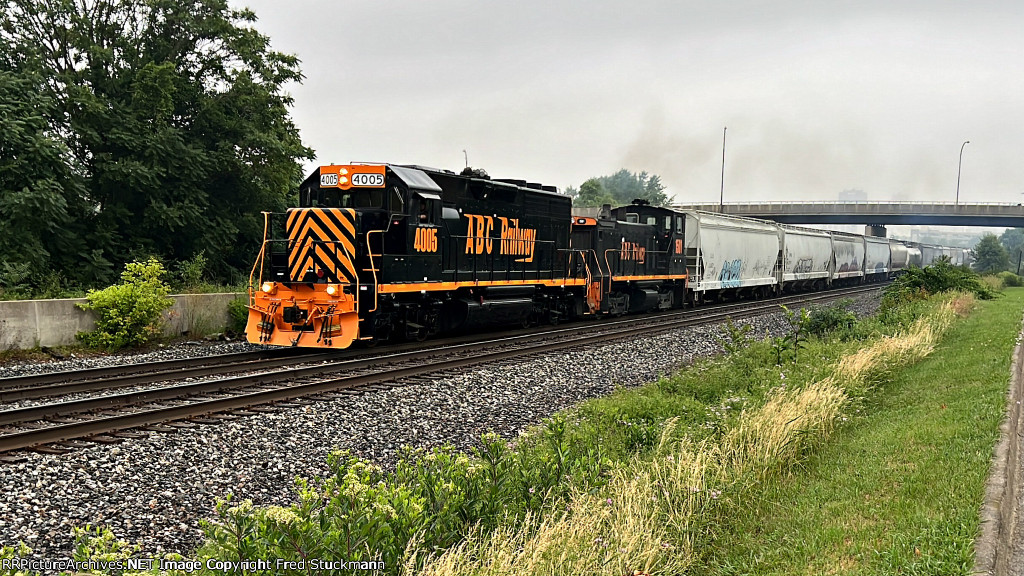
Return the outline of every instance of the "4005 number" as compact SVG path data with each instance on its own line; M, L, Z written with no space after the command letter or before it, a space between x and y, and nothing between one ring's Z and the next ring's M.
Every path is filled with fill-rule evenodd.
M359 187L384 187L384 175L375 173L356 173L351 176L352 185Z
M426 228L418 227L415 232L414 249L419 252L437 252L438 247L437 232L437 228Z

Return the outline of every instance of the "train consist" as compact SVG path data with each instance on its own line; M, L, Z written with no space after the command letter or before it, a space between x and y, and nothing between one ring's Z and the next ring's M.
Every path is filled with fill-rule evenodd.
M263 245L252 274L247 336L250 342L283 346L346 348L354 342L426 338L433 335L492 324L554 323L586 316L615 315L683 307L711 299L766 296L792 291L883 280L911 265L924 266L945 255L958 264L966 263L963 250L911 244L868 236L822 231L718 214L650 206L642 202L614 208L607 206L594 216L574 216L570 199L550 187L518 180L491 179L483 171L468 169L459 174L416 166L358 164L321 166L299 186L300 205L284 214L267 214Z

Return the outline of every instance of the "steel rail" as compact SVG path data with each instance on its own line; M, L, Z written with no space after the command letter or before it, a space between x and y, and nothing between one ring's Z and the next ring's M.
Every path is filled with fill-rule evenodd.
M203 366L212 366L227 365L279 358L283 356L310 355L307 349L271 349L180 359L167 360L148 363L124 364L95 368L0 378L0 399L5 394L40 385L49 385L54 382L72 382L79 383L116 378L128 374L134 375L149 374L171 374L182 373L188 376L187 371Z

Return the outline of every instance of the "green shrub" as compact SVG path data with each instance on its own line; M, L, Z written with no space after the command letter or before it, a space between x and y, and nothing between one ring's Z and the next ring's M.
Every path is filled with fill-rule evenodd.
M59 271L52 271L41 273L34 271L29 263L24 264L0 262L0 299L7 300L73 298L85 296L85 292L68 279Z
M564 419L554 418L528 443L517 449L495 434L483 435L482 446L467 457L446 446L429 451L406 449L392 473L345 453L334 453L328 459L331 475L317 482L297 481L300 503L289 508L258 508L247 502L234 506L226 501L217 506L218 520L205 526L207 542L197 555L203 558L231 559L244 550L247 557L276 557L298 561L296 550L353 561L385 561L386 573L397 574L401 559L409 546L423 557L456 544L475 527L492 529L500 523L538 513L548 504L568 498L571 487L566 480L601 479L604 469L600 450L571 440Z
M1003 287L1019 287L1024 286L1024 278L1012 272L1004 271L997 274L996 276L1002 283Z
M883 294L881 309L884 313L888 309L906 303L924 299L938 293L955 291L972 293L980 299L991 299L995 297L995 292L983 282L978 274L965 267L953 266L945 256L924 269L911 267L886 288Z
M232 300L228 303L228 307L229 321L228 330L237 334L242 334L245 330L248 319L248 297L239 297Z
M80 308L93 311L96 317L96 330L80 333L76 336L87 346L112 350L141 345L160 334L162 313L173 305L173 299L169 298L170 288L161 280L166 271L157 259L151 258L145 262L134 262L126 264L120 283L101 290L90 290L87 295L87 303L79 304Z
M810 312L805 328L808 333L819 337L823 337L836 332L844 333L852 329L857 321L856 315L847 309L852 303L852 299L844 299L825 307L816 308Z
M176 272L177 288L185 292L195 292L204 287L205 273L208 261L205 255L205 250L201 250L190 259L181 262L176 265Z

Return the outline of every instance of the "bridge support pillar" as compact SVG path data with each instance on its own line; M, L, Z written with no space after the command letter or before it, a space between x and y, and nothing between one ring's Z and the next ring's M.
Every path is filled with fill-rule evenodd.
M870 236L883 238L887 237L887 228L883 225L866 225L865 228L865 235Z

